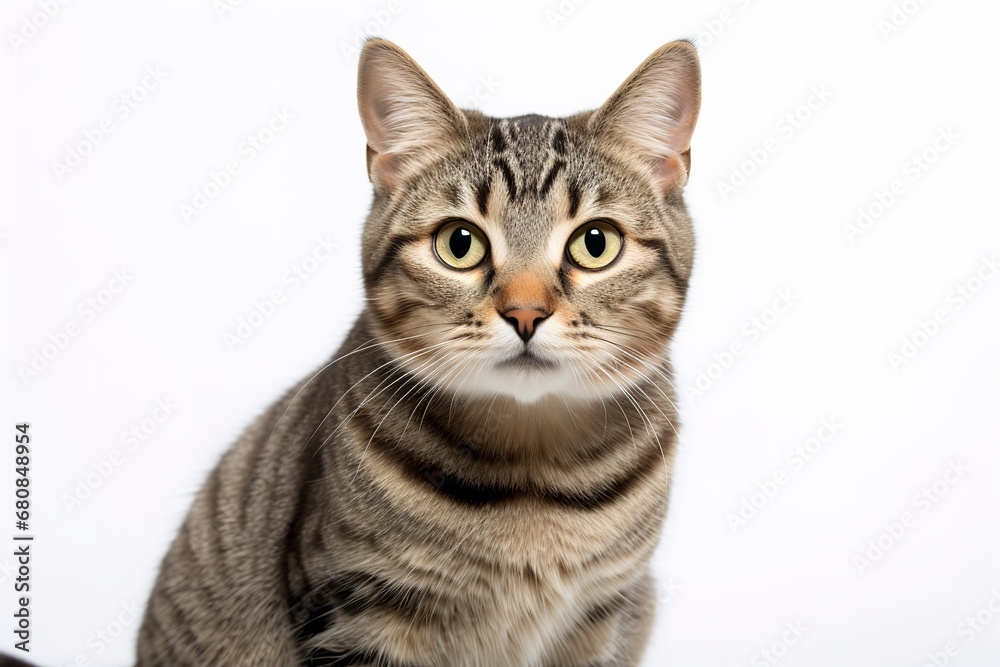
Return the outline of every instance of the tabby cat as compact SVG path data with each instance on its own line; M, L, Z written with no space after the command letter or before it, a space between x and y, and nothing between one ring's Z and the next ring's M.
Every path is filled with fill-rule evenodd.
M139 667L171 666L600 667L639 665L651 626L656 596L648 565L665 517L677 424L667 347L680 317L693 260L693 230L681 196L690 169L690 142L700 105L700 70L695 48L687 42L668 43L650 56L600 108L561 119L530 115L500 120L456 107L414 61L392 42L367 41L360 58L358 93L374 199L361 241L367 305L334 358L260 416L212 471L166 556L145 613L138 644Z

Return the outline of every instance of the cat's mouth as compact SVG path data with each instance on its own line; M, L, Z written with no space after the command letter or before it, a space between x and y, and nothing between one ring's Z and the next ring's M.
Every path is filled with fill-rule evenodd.
M525 348L522 352L500 362L497 366L503 368L528 369L538 370L555 368L558 365L553 362L540 357Z

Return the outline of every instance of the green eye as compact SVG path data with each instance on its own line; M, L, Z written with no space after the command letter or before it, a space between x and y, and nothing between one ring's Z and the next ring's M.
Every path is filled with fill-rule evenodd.
M607 222L598 220L594 220L584 224L575 231L571 236L567 246L567 251L570 258L574 263L583 268L593 270L604 268L612 262L620 253L622 246L622 236L614 226Z
M434 242L436 253L440 260L451 268L462 270L474 268L485 258L488 250L488 242L484 233L471 223L465 220L454 220L441 227L435 235Z

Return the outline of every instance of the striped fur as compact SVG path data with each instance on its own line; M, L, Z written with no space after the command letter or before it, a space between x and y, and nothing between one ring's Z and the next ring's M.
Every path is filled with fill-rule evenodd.
M676 42L655 52L600 109L560 120L534 115L502 120L455 108L423 72L396 46L376 39L363 52L359 92L375 198L363 237L363 269L368 305L333 359L259 417L210 474L163 563L140 633L138 665L301 665L409 667L619 667L639 664L654 613L655 592L647 567L665 517L677 424L666 348L680 317L693 257L693 236L681 195L690 162L688 144L699 104L697 60L691 45ZM566 260L564 248L572 230L597 218L614 222L624 236L623 253L603 271L583 271ZM431 238L443 220L471 220L489 237L489 255L478 268L459 272L445 266L433 255ZM525 343L500 314L509 307L545 309L548 316ZM523 366L508 360L523 351L542 361Z

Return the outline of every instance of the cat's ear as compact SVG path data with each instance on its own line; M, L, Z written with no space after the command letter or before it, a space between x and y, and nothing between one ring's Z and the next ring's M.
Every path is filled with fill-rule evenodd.
M596 136L613 141L641 159L649 168L651 177L663 193L686 183L690 167L690 144L700 108L701 85L699 60L694 45L685 41L675 41L661 47L645 60L599 109L591 116L590 123Z
M415 61L395 44L381 39L372 39L365 44L360 55L358 83L358 100L361 119L367 137L369 178L374 183L389 188L421 165L458 145L466 133L466 118Z

